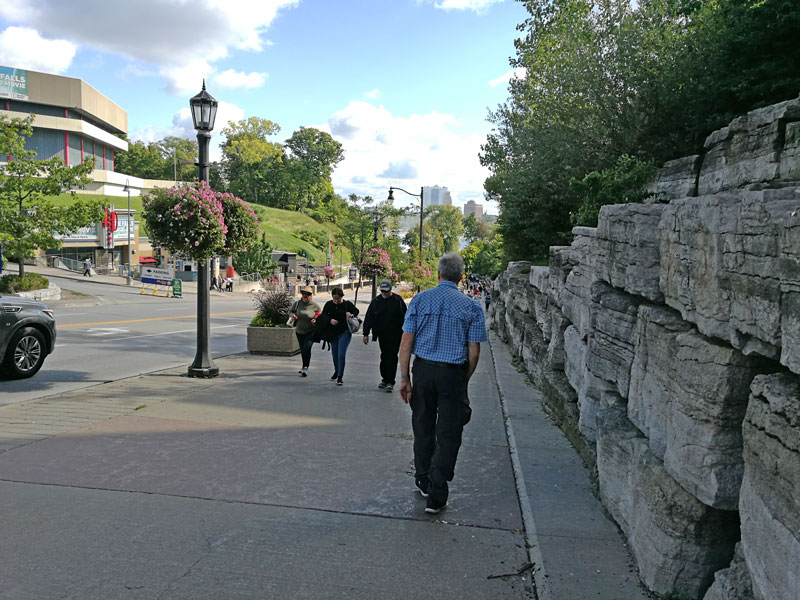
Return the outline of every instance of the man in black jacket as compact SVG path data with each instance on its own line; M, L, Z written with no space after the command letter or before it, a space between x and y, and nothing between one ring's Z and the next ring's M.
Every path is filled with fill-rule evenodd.
M402 336L402 328L407 308L402 297L392 292L392 286L389 280L383 280L380 285L380 294L373 299L367 311L363 327L363 342L368 345L370 332L379 343L381 352L380 363L381 382L378 387L388 392L392 392L395 382L400 343Z

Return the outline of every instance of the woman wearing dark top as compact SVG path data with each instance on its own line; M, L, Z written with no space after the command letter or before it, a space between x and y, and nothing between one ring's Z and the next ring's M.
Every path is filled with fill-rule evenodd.
M334 287L331 293L332 299L325 304L321 314L318 318L318 322L324 327L324 339L330 342L334 368L334 372L330 380L336 380L336 385L343 386L343 376L345 368L345 358L352 336L347 325L347 317L359 315L359 311L351 301L343 299L344 293L340 287Z

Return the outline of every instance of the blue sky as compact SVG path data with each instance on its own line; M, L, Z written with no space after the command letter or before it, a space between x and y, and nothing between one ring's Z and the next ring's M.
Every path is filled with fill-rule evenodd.
M257 115L280 124L279 142L302 125L326 130L344 145L345 159L333 174L336 192L385 198L389 184L415 191L422 185L441 185L450 188L456 205L483 198L482 184L488 172L479 165L478 152L490 128L486 112L505 100L517 26L527 16L523 6L514 0L194 0L128 0L124 3L92 0L18 0L0 3L0 64L81 78L127 110L130 137L149 141L169 135L193 137L187 99L199 91L203 77L210 93L221 102L215 131L220 132L225 122ZM413 201L396 195L399 205ZM485 203L492 214L498 211L492 203ZM214 137L212 153L220 141Z

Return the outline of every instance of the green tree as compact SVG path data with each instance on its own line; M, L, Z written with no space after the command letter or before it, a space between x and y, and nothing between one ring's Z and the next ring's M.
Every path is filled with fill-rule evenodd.
M196 139L187 139L174 136L169 136L164 138L157 143L163 159L164 165L160 179L188 182L196 181L197 177L198 148Z
M222 144L223 164L230 191L246 201L284 208L279 200L285 193L286 183L284 175L280 173L283 154L281 145L268 139L280 132L280 126L272 121L257 117L251 117L235 123L231 122L221 131L227 140Z
M138 140L129 143L127 152L118 152L115 157L115 168L117 172L145 179L162 179L166 166L161 147L157 142L146 143Z
M468 244L471 244L476 241L489 239L490 235L490 230L486 223L477 219L473 213L463 218L463 227L464 237Z
M431 233L437 235L441 238L441 252L435 253L439 255L449 252L456 252L459 248L459 239L463 233L463 219L461 211L455 206L436 205L431 207L430 211L427 216L427 226Z
M521 25L512 66L524 69L527 77L510 81L508 100L488 116L495 128L482 149L480 161L492 171L484 186L489 196L500 204L499 224L509 258L545 259L548 246L570 241L571 216L588 208L585 197L574 197L578 188L569 181L583 181L592 171L603 175L607 189L628 185L630 176L619 170L617 160L625 155L643 163L661 164L665 160L699 152L707 135L737 116L755 108L795 97L800 86L800 46L795 42L800 25L800 4L792 0L641 0L637 2L602 2L591 0L523 0L529 16Z
M327 197L333 193L331 178L333 169L344 157L343 146L327 133L313 128L301 127L291 135L285 142L285 148L288 152L284 157L285 164L290 165L289 169L298 189L298 194L295 204L295 209L299 210L316 207Z
M360 197L352 193L348 199L348 209L345 217L337 223L340 230L336 235L336 243L342 245L350 251L352 263L359 269L359 277L356 294L356 298L361 285L364 266L370 259L370 250L376 247L384 249L386 225L406 212L402 209L395 209L390 202L385 202L373 204L374 200L370 196Z
M0 154L9 156L10 160L0 167L0 234L6 254L19 258L19 277L24 276L24 259L32 258L36 248L58 248L62 244L55 236L68 234L82 227L99 221L103 216L102 201L78 201L67 207L56 207L46 198L87 186L94 165L88 161L73 167L66 166L60 158L37 160L35 151L25 150L25 140L33 134L33 114L25 119L0 117Z
M480 245L479 250L474 258L471 262L471 272L482 275L486 275L494 277L501 273L505 268L506 262L504 259L504 250L502 237L496 233L491 240L487 242L476 242Z
M235 269L241 273L257 273L262 277L266 277L274 271L277 265L272 259L272 247L266 239L266 234L263 232L261 238L245 250L238 252L233 255L233 261Z

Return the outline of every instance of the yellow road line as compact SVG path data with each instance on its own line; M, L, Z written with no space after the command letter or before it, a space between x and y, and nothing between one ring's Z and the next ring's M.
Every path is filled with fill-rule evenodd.
M195 315L175 316L136 319L100 322L57 325L58 329L73 327L89 326L111 324L115 324L141 322L178 319L197 318L196 313ZM239 311L215 313L211 313L211 316L217 316L239 314L244 314L256 312L255 310L247 310L243 311Z

